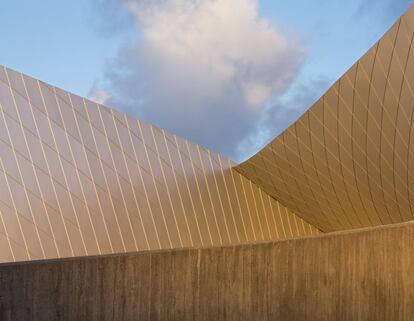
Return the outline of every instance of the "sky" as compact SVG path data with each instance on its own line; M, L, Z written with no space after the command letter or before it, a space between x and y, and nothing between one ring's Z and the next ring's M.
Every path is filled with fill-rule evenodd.
M315 101L367 50L373 45L411 4L413 0L293 0L287 1L265 0L82 0L60 1L0 0L0 64L82 96L87 97L200 144L235 161L242 161L256 152L295 120Z

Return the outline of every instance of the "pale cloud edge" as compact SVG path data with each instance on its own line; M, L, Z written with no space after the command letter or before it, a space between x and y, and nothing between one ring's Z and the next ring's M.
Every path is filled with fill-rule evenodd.
M233 159L239 160L251 152L245 144L259 133L264 133L265 119L272 102L287 91L298 74L306 56L306 47L298 35L282 34L275 24L258 15L258 0L159 0L151 1L129 0L106 0L114 8L116 4L120 10L126 10L137 28L137 40L124 44L115 60L108 64L104 78L91 90L91 97L98 97L100 101L193 141ZM258 147L251 145L252 150Z

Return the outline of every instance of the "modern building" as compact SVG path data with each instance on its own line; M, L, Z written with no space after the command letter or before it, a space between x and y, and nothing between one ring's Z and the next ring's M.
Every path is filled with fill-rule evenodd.
M245 163L238 166L237 170L253 181L272 197L321 231L326 232L409 221L414 219L414 57L413 49L414 10L412 6L370 50L366 53L341 77L331 87L326 93L295 122L261 151Z
M7 262L117 253L146 250L212 246L280 239L320 233L316 227L308 223L268 194L259 186L239 173L230 161L186 140L100 105L5 68L0 68L0 248L0 261Z
M117 319L133 320L145 314L148 320L175 319L201 319L235 312L230 319L271 320L273 315L285 320L368 320L368 316L375 320L414 320L414 283L413 265L414 224L406 223L414 218L414 9L413 5L371 49L334 83L330 89L295 122L258 153L242 164L236 164L200 146L106 107L6 68L0 68L0 262L10 264L0 265L0 320L35 320L38 315L49 315L51 320L70 319L65 313L85 316L84 320ZM38 290L51 300L56 292L59 300L40 311L34 302L46 302ZM86 302L72 303L80 295ZM149 302L139 288L149 292ZM74 282L64 278L72 272ZM110 276L113 288L104 282ZM42 290L42 284L48 284L48 290ZM348 309L341 307L341 302L346 302ZM388 227L377 226L405 223Z

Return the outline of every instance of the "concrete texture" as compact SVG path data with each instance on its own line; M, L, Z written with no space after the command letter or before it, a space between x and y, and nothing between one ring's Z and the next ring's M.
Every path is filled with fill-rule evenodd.
M414 320L414 223L405 223L397 225L277 242L214 248L135 253L100 257L91 257L0 265L0 321L54 320L180 320L296 320L353 320Z

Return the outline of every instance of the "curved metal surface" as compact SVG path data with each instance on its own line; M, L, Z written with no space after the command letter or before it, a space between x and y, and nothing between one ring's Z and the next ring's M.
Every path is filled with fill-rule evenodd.
M414 219L414 133L413 128L414 106L414 7L411 7L379 41L353 66L297 121L261 151L243 164L237 165L199 146L105 107L5 68L0 68L0 262L114 253L156 249L209 246L288 238L308 234L407 221Z
M414 218L414 47L414 6L412 6L373 47L358 61L306 112L292 125L257 154L236 168L276 199L307 221L324 231L331 231L408 221Z
M0 262L102 254L158 249L208 246L287 238L302 235L319 233L317 229L305 222L235 170L231 162L201 147L120 113L8 69L0 67Z

